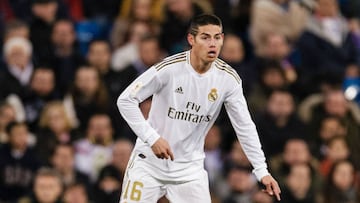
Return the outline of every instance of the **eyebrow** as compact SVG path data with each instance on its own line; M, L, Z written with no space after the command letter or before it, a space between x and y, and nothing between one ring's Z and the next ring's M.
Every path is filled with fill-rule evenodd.
M207 33L200 33L199 35L211 36L211 34ZM216 33L214 36L222 35L224 33Z

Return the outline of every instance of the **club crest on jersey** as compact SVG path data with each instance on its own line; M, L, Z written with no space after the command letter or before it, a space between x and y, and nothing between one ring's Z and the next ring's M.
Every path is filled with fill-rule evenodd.
M218 98L217 89L216 88L212 88L209 94L208 95L208 100L212 102L213 102Z

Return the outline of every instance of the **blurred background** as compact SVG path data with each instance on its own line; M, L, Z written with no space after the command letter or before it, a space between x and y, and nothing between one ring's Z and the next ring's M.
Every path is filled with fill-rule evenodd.
M202 13L214 13L222 19L225 39L220 57L234 68L241 77L245 96L259 135L271 172L279 182L282 190L282 203L360 203L360 20L360 1L356 0L101 0L0 0L0 203L59 203L118 203L124 171L136 138L118 112L116 105L116 98L134 79L148 68L169 55L189 49L186 39L187 28L192 17ZM274 199L264 194L251 171L251 166L237 140L225 111L223 111L206 137L205 150L206 154L205 167L208 172L213 203L274 203ZM146 118L151 107L151 97L139 106ZM158 202L169 202L164 198Z

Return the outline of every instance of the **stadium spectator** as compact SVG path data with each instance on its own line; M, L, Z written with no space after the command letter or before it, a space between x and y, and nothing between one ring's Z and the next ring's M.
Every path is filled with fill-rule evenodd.
M5 67L0 74L0 83L2 87L8 87L6 88L1 88L0 93L0 99L4 99L11 94L16 94L22 99L25 93L25 87L29 85L34 70L34 66L32 60L32 45L30 41L24 38L15 37L10 39L4 44L4 49Z
M161 26L161 34L160 39L162 48L170 54L177 53L189 49L186 39L187 30L189 25L190 21L193 17L205 12L206 8L202 7L194 1L190 0L176 1L178 0L166 0L165 9L165 19Z
M124 176L126 170L127 164L130 158L132 149L133 149L134 145L130 140L124 139L120 139L116 141L115 142L113 146L112 158L111 165L115 167L121 175L121 181L122 179L123 174Z
M345 127L346 136L345 137L350 148L351 153L351 157L354 161L356 168L360 168L360 156L359 148L357 143L360 143L360 132L359 107L355 104L347 100L346 99L342 90L340 89L331 89L316 98L313 96L303 101L303 107L301 107L302 113L302 119L307 123L312 134L311 138L317 138L316 133L319 132L320 123L322 119L328 116L334 116L338 117Z
M124 139L119 139L114 143L113 148L112 155L112 159L110 163L102 168L97 182L95 185L95 195L93 195L96 203L98 202L100 203L105 201L111 203L118 203L119 201L121 190L121 186L123 183L123 177L126 171L127 166L130 159L132 150L134 145L130 140Z
M286 79L285 73L281 66L277 61L269 60L264 62L260 67L259 77L256 77L257 81L251 89L249 93L248 98L249 108L252 113L264 112L266 108L269 96L274 90L281 89L285 89L288 87L288 83Z
M246 76L249 84L250 93L256 86L260 82L255 79L261 76L264 66L266 66L269 61L273 63L277 63L284 73L285 79L287 86L292 87L297 80L297 76L296 69L299 62L297 58L296 53L293 48L292 44L288 41L284 35L277 33L270 33L267 35L265 35L263 41L262 52L256 53L252 59L246 64L247 72ZM301 91L297 89L296 91L292 91L295 96L300 95Z
M266 36L266 38L263 55L257 55L264 58L265 58L274 60L279 62L284 70L287 82L289 83L293 83L295 82L297 78L296 67L295 63L297 62L292 59L293 49L292 51L292 46L285 36L280 34L270 34Z
M155 36L146 36L142 38L141 38L138 46L138 50L139 58L133 62L128 66L121 72L123 84L125 85L122 90L123 90L138 76L147 70L148 68L157 63L162 59L163 55L162 51L160 47L158 38Z
M8 40L13 37L19 37L29 39L30 33L29 26L24 22L20 20L14 19L4 24L4 30L2 33L1 26L0 27L0 41L4 43ZM2 57L0 59L0 70L3 69L4 69L4 58ZM2 56L3 54L3 47L0 47L0 55Z
M243 61L245 54L243 44L241 38L233 34L230 33L225 35L224 42L220 55L220 58L226 62L230 64L237 70L237 69Z
M54 100L59 98L58 92L55 88L55 76L53 70L48 68L40 67L35 69L31 78L30 82L29 87L28 86L22 99L14 95L13 99L18 99L17 103L22 105L18 108L24 110L26 122L31 132L38 132L38 123L41 112L46 103Z
M321 120L320 125L319 131L315 138L312 138L312 140L310 144L311 150L315 153L313 153L316 157L320 159L320 160L323 159L325 154L326 154L327 148L326 146L328 141L332 139L333 137L337 136L341 136L345 137L347 133L346 130L346 126L342 123L341 119L335 116L327 116L329 117L325 117Z
M312 183L312 188L318 190L322 187L322 180L320 176L317 171L319 166L319 161L314 157L312 155L310 151L309 146L305 140L297 138L293 138L288 140L285 144L283 152L281 154L270 159L270 167L274 174L274 176L278 178L281 185L284 185L286 181L286 177L291 166L298 164L306 164L310 166L315 173L314 179Z
M59 7L59 2L56 0L33 0L31 6L32 15L33 17L30 24L30 38L34 48L34 55L37 61L42 65L47 62L49 57L51 56L50 53L52 53L51 44L51 36L52 28L56 20L61 17L57 15Z
M68 114L73 120L73 124L79 128L82 133L85 129L90 117L94 114L98 112L109 112L109 95L103 80L102 80L99 72L94 67L88 66L82 66L77 69L75 76L75 80L73 81L73 85L71 89L64 98L64 102L66 110Z
M37 142L35 148L40 159L45 163L50 163L50 158L55 148L58 144L70 144L81 137L80 133L75 129L73 124L70 119L65 110L64 104L60 101L47 102L41 113L39 124L39 129L36 133L37 137Z
M283 151L285 144L289 139L294 138L301 138L306 139L308 135L307 134L306 126L300 119L296 114L295 103L293 96L288 91L280 90L274 90L270 95L267 104L266 109L264 113L259 113L255 119L259 133L259 136L265 155L270 158L279 154Z
M113 145L113 129L110 118L105 114L94 114L90 119L88 125L86 133L86 138L81 139L74 143L75 149L75 167L81 172L89 176L92 183L96 182L100 171L103 167L111 162L112 151Z
M112 57L112 63L111 61L112 66L115 71L120 71L122 70L129 65L139 59L138 47L138 43L139 45L141 39L147 35L153 33L151 25L149 23L141 21L134 21L129 27L126 33L125 42L126 43L115 50L114 51Z
M324 190L323 194L324 202L329 203L337 203L342 202L346 203L359 202L359 193L355 186L355 170L354 166L351 162L346 160L341 160L343 161L336 162L332 167L329 174L326 182L324 186Z
M102 79L106 86L110 95L111 99L111 103L115 102L118 95L123 91L124 87L123 80L122 82L121 74L113 70L111 66L111 55L112 51L109 43L104 40L96 40L91 42L89 46L89 50L87 54L87 60L90 66L92 66L96 68L102 77Z
M72 146L73 145L65 144L59 144L54 147L51 159L51 164L54 170L56 170L59 174L61 178L62 184L65 188L66 187L76 184L81 184L86 187L87 190L89 190L91 185L90 186L90 181L88 176L75 169L75 152Z
M90 203L89 196L84 185L77 183L76 183L66 187L63 194L63 199L64 203Z
M262 48L264 48L265 41L268 35L273 34L279 34L283 36L292 42L296 41L296 40L301 34L305 27L307 20L311 13L310 9L314 7L315 3L311 0L302 0L298 1L292 0L256 0L252 5L252 11L250 27L250 37L255 49L255 53L259 55L263 52Z
M61 177L59 175L55 170L48 168L41 168L36 174L36 175L34 179L33 192L30 196L22 198L17 202L19 203L62 203L61 196L63 188L61 181Z
M211 192L213 200L215 198L224 199L229 196L231 191L229 190L229 186L227 182L227 173L230 169L231 168L235 166L245 168L250 168L251 164L244 152L239 142L235 139L234 139L230 146L230 150L225 152L224 151L226 150L222 150L223 155L221 165L222 163L222 167L220 168L221 172L222 173L214 174L213 181L213 185L210 185Z
M315 174L312 167L305 163L299 163L290 166L286 175L285 185L283 185L283 196L281 202L288 203L312 203L316 202L317 195L312 187L313 178Z
M94 203L101 203L105 202L110 203L118 203L120 199L121 190L122 182L121 173L120 175L119 171L113 166L110 165L105 167L100 171L99 176L95 185L94 194Z
M60 92L60 96L63 97L70 88L70 84L74 79L76 70L80 66L85 64L85 60L83 56L82 56L78 47L74 25L70 20L57 20L54 24L52 28L51 35L51 50L50 55L48 61L48 65L53 68L55 73L56 79L56 85Z
M342 136L338 135L331 138L327 140L326 145L326 147L324 157L320 163L319 170L320 173L325 177L327 177L333 164L339 161L349 159L350 155L350 150L347 143L346 142L345 138Z
M111 55L111 48L108 42L101 40L96 40L90 43L87 58L89 65L95 67L98 71L100 73L101 79L104 83L109 94L109 110L110 108L109 114L112 120L115 132L115 137L127 137L129 138L133 136L129 128L121 116L117 113L116 100L118 96L135 77L130 74L136 70L125 70L118 72L113 70L110 63ZM147 55L153 55L148 52Z
M221 52L219 57L227 63L229 64L237 71L243 82L244 94L247 95L249 90L250 85L248 81L251 81L249 73L248 68L245 64L244 59L246 54L244 49L243 42L239 36L230 33L225 35L224 42Z
M250 21L250 17L252 2L251 0L236 1L228 0L223 0L221 1L212 1L213 3L214 13L218 16L223 20L224 32L227 33L234 33L242 38L245 42L245 47L247 47L248 41L248 32Z
M35 174L37 170L40 166L40 164L33 151L28 144L28 139L29 133L27 127L25 123L12 122L7 125L6 130L9 137L9 142L0 149L0 201L9 202L19 200L17 199L21 197L27 195L27 193L31 191L31 185Z
M132 23L139 21L140 22L144 22L148 24L152 27L153 32L158 34L160 30L160 24L164 18L163 5L164 7L164 0L123 0L119 14L116 19L114 23L112 33L110 38L111 40L111 44L113 48L118 48L124 45L130 36L126 36L129 34L128 31Z
M307 94L315 92L319 92L322 84L327 81L332 80L332 83L339 82L341 83L344 78L347 67L354 64L358 65L358 59L359 55L351 38L347 21L341 14L336 0L318 0L318 5L308 22L305 30L296 45L301 57L301 64L299 68L300 84Z
M252 173L251 172L251 168L242 166L241 166L234 165L229 168L226 176L227 178L227 183L229 186L230 194L221 202L226 203L248 202L251 202L252 196L259 190L258 187L256 179Z

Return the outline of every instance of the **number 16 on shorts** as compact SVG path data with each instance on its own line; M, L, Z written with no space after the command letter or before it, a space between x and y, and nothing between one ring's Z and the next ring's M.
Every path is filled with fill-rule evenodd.
M130 199L132 201L140 201L141 199L141 190L143 187L144 186L142 182L137 181L131 182L129 179L127 182L123 196L122 200L126 200Z

